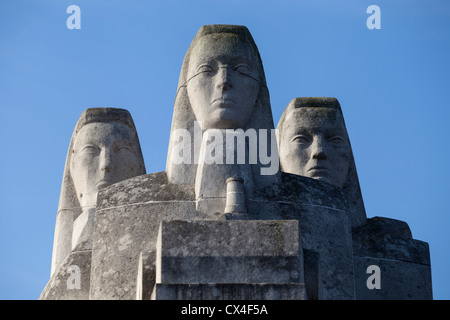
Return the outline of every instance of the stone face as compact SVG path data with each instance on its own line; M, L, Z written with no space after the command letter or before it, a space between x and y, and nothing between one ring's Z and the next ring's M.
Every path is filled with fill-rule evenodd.
M280 165L283 172L305 176L323 181L343 188L346 192L349 199L352 225L354 227L360 226L365 222L366 216L349 138L346 129L340 104L337 99L324 97L305 97L303 98L294 98L289 104L282 115L277 127L280 159Z
M136 130L131 116L127 110L114 108L92 108L84 110L77 123L71 139L65 165L58 212L56 223L52 261L51 276L55 273L71 252L83 251L92 249L92 243L96 205L98 191L105 187L128 178L146 173L145 167Z
M204 160L199 158L203 132L207 130L241 129L245 131L249 129L256 131L259 138L259 129L270 130L274 128L269 96L262 63L258 49L248 29L244 26L226 25L205 25L198 31L186 53L181 70L174 108L166 169L169 182L175 184L197 184L197 190L208 189L198 185L199 179L204 184L211 181L207 179L202 179L202 174L198 175L197 166ZM277 182L279 178L277 162L275 173L268 175L261 175L260 170L264 166L259 159L252 167L254 187L269 185ZM218 196L225 193L226 179L232 175L225 165L212 165L225 176L214 178L220 182L210 188L216 189ZM185 138L184 132L190 137L188 149L189 159L180 163L176 160L179 156L179 146L180 131ZM275 141L268 140L267 150L277 147ZM218 203L219 208L218 212L223 212L223 203ZM215 209L210 206L206 206L204 212Z

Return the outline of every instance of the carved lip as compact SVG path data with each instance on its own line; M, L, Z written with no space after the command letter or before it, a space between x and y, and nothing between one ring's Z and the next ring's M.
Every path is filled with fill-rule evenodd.
M114 183L112 183L112 182L108 180L103 179L101 180L100 181L96 183L96 186L99 188L103 188L108 186Z
M220 97L215 99L210 103L213 104L223 104L225 105L236 104L236 101L230 98L222 97Z
M329 171L329 169L327 167L323 166L314 166L310 168L309 167L308 172L313 171L317 173L328 173Z

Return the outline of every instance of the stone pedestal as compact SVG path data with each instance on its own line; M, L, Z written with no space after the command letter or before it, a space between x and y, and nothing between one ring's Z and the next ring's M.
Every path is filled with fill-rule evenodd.
M292 239L294 245L300 246L307 254L304 269L309 272L297 283L304 283L309 296L316 299L354 299L353 259L350 226L345 198L339 188L307 178L291 175L283 175L283 183L266 189L256 189L252 198L246 198L247 211L245 215L229 215L213 211L206 214L196 210L194 185L175 185L168 183L165 172L140 176L124 181L103 190L99 193L95 221L92 256L90 299L136 299L137 296L143 299L149 296L148 288L154 288L157 278L152 278L151 273L157 271L151 265L157 263L149 252L157 252L157 242L161 221L185 220L191 223L199 220L239 222L243 220L260 220L261 224L269 220L280 220L279 223L293 223L297 225L298 235ZM200 269L189 270L189 264L180 270L187 277L191 272L200 275L203 256L192 260ZM224 264L223 269L216 268L216 273L231 281L231 276ZM263 279L264 269L252 273L248 271L245 276ZM193 239L207 251L210 241L206 237L201 243ZM247 242L252 238L242 237L242 248L250 248ZM230 256L227 263L237 264L240 258ZM252 256L253 263L261 263L261 257ZM220 236L224 241L229 238L226 233ZM138 274L143 278L150 279L146 283L139 279ZM216 276L214 283L224 283ZM216 263L212 254L208 261ZM175 261L181 257L174 256L171 261ZM281 280L277 282L272 279L271 283L279 284ZM274 245L268 242L263 246ZM271 263L277 263L274 258ZM245 234L251 236L251 232Z
M297 220L248 220L250 221L236 220L232 221L170 221L161 223L157 245L156 266L156 284L153 299L176 299L183 297L210 299L264 299L271 296L279 299L288 297L296 299L305 298L302 249Z

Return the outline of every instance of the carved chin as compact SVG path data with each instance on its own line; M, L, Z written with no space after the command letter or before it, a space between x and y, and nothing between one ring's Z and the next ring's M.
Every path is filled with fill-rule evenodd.
M217 108L211 116L211 122L212 128L225 129L237 129L239 128L244 129L248 123L250 117L242 114L242 111L236 110L236 108Z
M323 175L310 175L311 178L321 181L331 184L332 184L330 180L327 176Z

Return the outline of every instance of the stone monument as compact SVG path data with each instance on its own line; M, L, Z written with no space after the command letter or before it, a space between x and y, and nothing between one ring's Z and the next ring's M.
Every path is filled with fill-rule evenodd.
M309 177L313 179L322 180L342 188L349 201L349 211L352 218L352 230L356 299L432 299L431 269L428 244L412 238L411 232L406 222L382 217L366 218L355 164L340 104L337 99L324 97L305 97L293 99L286 108L278 124L280 164L282 171ZM375 289L367 282L368 278L367 271L375 267L383 279Z
M51 272L51 278L40 297L44 299L88 299L89 291L87 287L89 283L90 265L96 204L99 190L120 181L139 175L145 174L145 166L136 129L131 116L127 110L115 108L91 108L85 110L81 115L74 130L67 155L56 222ZM67 291L66 280L69 271L79 271L82 276L81 289Z
M404 276L401 281L407 281L421 271L429 271L428 248L425 243L412 239L405 224L391 220L367 219L364 207L351 148L340 107L336 99L322 98L293 99L278 124L278 144L273 121L267 84L259 51L248 29L244 26L226 25L205 25L197 32L184 58L177 88L165 171L146 174L134 126L130 126L134 143L127 144L132 152L118 165L120 173L97 187L92 161L76 156L91 137L126 140L124 131L116 128L124 122L111 119L100 121L99 108L91 116L83 115L79 122L92 124L92 133L82 133L83 124L77 124L68 154L61 199L68 197L71 203L60 210L57 217L51 278L40 299L152 299L156 300L193 299L257 300L261 299L312 300L390 298L396 296L387 294L370 295L359 285L369 277L363 268L368 264L380 264L383 270L398 266ZM424 275L424 288L404 291L400 282L394 285L398 298L426 298L432 287ZM69 282L75 277L74 268L81 280L77 289ZM386 271L392 284L396 281L394 272ZM383 239L383 246L377 247L379 239ZM393 256L391 264L382 264ZM311 147L304 147L308 137Z

